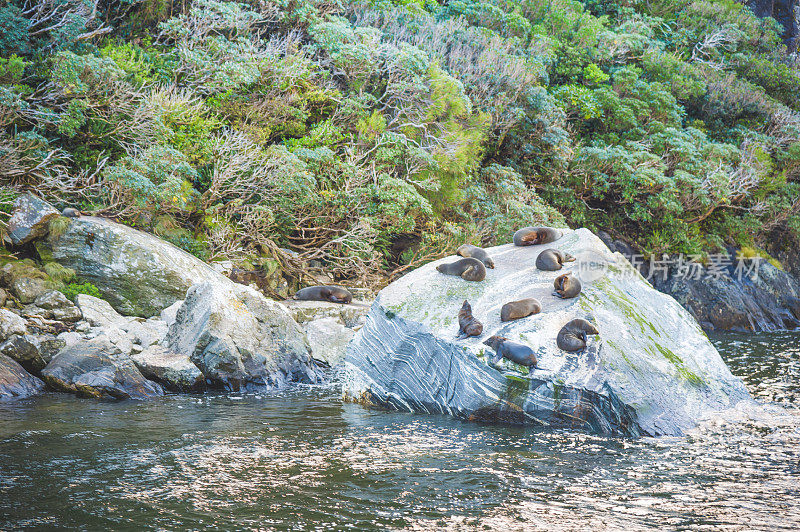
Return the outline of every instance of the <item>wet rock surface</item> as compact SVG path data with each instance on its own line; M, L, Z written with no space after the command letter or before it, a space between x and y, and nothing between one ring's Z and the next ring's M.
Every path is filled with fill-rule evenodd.
M205 387L205 378L201 372L188 356L175 353L162 346L154 345L145 349L140 353L133 355L132 359L143 375L147 378L158 382L171 391L182 392L202 391Z
M447 414L464 419L575 427L616 435L678 435L694 426L703 415L751 400L741 380L733 376L691 315L673 299L653 289L620 254L612 254L599 238L581 228L546 246L516 247L508 245L488 249L496 265L483 282L472 283L436 272L435 267L451 257L426 265L381 290L367 317L366 323L350 344L344 364L343 391L347 400L399 410ZM532 347L542 369L530 371L504 359L495 367L489 365L490 354L482 342L493 334ZM562 326L576 317L592 321L600 331L583 351L572 354L556 348L556 335ZM532 296L543 303L542 313L508 323L500 323L499 312L504 303ZM559 272L538 272L533 263L543 247L554 247L578 257L578 261ZM457 312L464 300L471 302L474 315L485 325L481 337L458 340ZM574 268L582 281L584 289L578 298L563 301L552 296L554 278ZM605 263L603 271L579 270L582 264Z
M44 383L39 379L25 371L19 364L6 355L0 354L0 401L25 398L42 392L45 387Z
M163 395L163 390L159 385L146 379L137 368L129 356L123 353L105 337L100 337L90 340L82 340L62 350L42 371L43 380L53 389L68 392L87 397L122 399L143 399Z

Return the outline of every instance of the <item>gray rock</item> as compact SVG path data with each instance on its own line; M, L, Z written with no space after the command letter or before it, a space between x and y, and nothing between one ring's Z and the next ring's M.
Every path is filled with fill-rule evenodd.
M369 310L369 305L361 301L355 301L351 304L339 304L321 301L289 300L285 303L292 316L299 324L303 324L324 318L333 318L344 326L351 328L362 325L365 318Z
M41 345L37 336L26 334L18 334L13 335L0 345L0 353L13 359L30 373L38 374L46 365L44 358L41 353Z
M115 311L113 307L106 301L95 297L84 294L78 294L76 298L77 305L82 314L83 318L92 326L105 328L112 327L121 327L127 324L129 320Z
M0 342L4 341L13 335L19 335L26 334L27 330L26 325L26 320L7 309L0 309Z
M149 379L159 382L166 388L173 391L182 392L199 391L205 388L205 379L202 373L188 356L175 353L162 346L153 345L146 348L140 353L133 355L132 359L143 375Z
M168 327L166 323L159 319L150 318L152 319L144 320L139 319L130 321L124 328L134 343L146 348L163 340L167 333Z
M33 308L30 312L40 315L45 318L68 323L73 323L81 320L82 316L80 309L60 292L54 290L50 290L37 297L33 303Z
M101 218L85 216L75 219L69 219L69 224L63 234L50 236L47 241L53 260L75 271L78 277L94 284L100 291L103 297L119 312L126 315L148 317L156 315L183 297L192 284L207 281L217 282L225 278L199 259L153 235Z
M4 289L0 288L0 307L4 307L6 303L8 298L8 294L7 293Z
M21 245L41 237L47 234L50 220L60 214L52 206L40 199L30 194L25 194L18 197L14 204L12 214L8 222L8 235L13 245Z
M169 327L176 321L176 317L178 310L182 305L184 301L182 299L177 301L168 307L162 310L160 314L161 320Z
M15 361L4 355L0 354L0 401L18 399L27 397L41 393L44 389L44 383L39 379L28 373Z
M336 319L331 317L327 317L308 322L304 327L314 359L321 361L331 366L337 366L342 362L345 356L347 346L355 334L354 329L347 328Z
M429 264L398 279L380 292L364 324L349 346L343 368L343 393L347 400L400 410L447 414L465 419L577 427L608 434L629 435L681 435L706 415L751 399L742 381L733 376L694 319L676 301L652 288L619 254L612 254L592 232L579 228L546 247L556 247L579 258L564 269L580 276L584 289L579 297L563 301L552 296L554 278L565 272L539 272L532 264L543 246L517 247L506 245L487 249L497 265L481 283L467 282L455 276L440 275L435 269L438 264L454 260L451 256ZM489 364L492 354L482 342L491 335L499 335L532 348L542 369L528 370L505 359L495 366ZM582 352L568 353L557 348L556 335L563 325L575 318L590 319L600 331ZM543 303L542 313L506 323L500 321L500 309L505 302L533 296ZM458 340L457 312L464 300L470 301L475 317L483 323L483 336Z
M123 354L105 337L100 337L90 340L83 340L61 351L47 366L42 372L45 382L55 390L70 392L82 396L100 398L106 397L120 399L143 399L163 395L163 391L159 385L144 378L129 356Z
M193 286L189 291L163 343L176 353L188 356L213 384L232 390L281 386L288 381L317 382L321 377L311 359L308 346L300 328L283 305L267 299L253 289L227 281L219 284L207 282Z
M73 345L84 338L80 333L73 331L68 331L60 333L56 338L65 343L64 347L68 347Z
M37 298L45 293L49 290L44 280L37 278L22 277L13 280L9 287L11 291L20 302L24 304L29 304L34 302Z

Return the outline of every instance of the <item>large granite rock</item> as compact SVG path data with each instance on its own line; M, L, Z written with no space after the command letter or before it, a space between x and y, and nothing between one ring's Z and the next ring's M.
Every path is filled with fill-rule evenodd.
M343 361L346 354L346 349L355 334L354 330L345 326L336 319L331 317L327 317L311 321L303 325L311 350L313 359L323 362L329 366L337 366Z
M0 354L0 401L23 398L38 394L44 389L44 383L39 379L28 373L15 361L4 355Z
M143 399L163 395L163 391L159 385L144 378L129 356L120 352L107 338L102 336L91 340L81 340L58 353L42 372L43 378L48 385L56 390L74 393L80 396L99 398L130 399Z
M603 433L622 435L677 435L694 426L704 414L751 400L741 380L733 376L694 319L675 300L653 289L620 254L614 254L589 230L579 229L548 245L528 247L500 246L488 250L497 265L482 282L471 282L436 272L436 265L455 260L451 256L413 271L380 291L364 325L349 346L343 372L343 393L349 401L407 411L443 413L466 419L579 427ZM530 372L504 359L497 368L489 366L490 350L481 342L495 333L529 346L535 351L541 368ZM593 320L600 332L581 353L567 353L556 347L556 335L562 326L576 317ZM499 320L500 307L506 302L529 297L540 299L544 310L539 314L504 324ZM533 266L538 253L553 246L580 258L561 272L542 272ZM584 281L582 294L576 299L560 300L552 296L554 278L567 270L577 270ZM484 325L482 337L457 340L457 312L466 298L472 304L473 312Z
M213 384L231 390L252 389L283 386L287 381L317 382L321 377L310 356L309 349L302 332L285 307L279 303L267 299L252 288L226 280L226 284L207 282L193 286L188 292L162 344L178 354L187 355Z
M47 233L50 220L59 215L58 211L46 202L30 194L25 194L20 196L15 200L11 216L8 222L8 237L13 245L21 245L43 236Z
M63 218L66 228L51 233L47 241L48 250L53 260L75 271L78 277L97 286L103 297L121 314L148 317L156 315L183 297L191 285L205 281L220 282L226 279L201 260L153 235L101 218L87 216L74 219Z
M8 309L2 308L0 311L0 342L7 340L10 336L25 334L27 331L26 324L26 320Z

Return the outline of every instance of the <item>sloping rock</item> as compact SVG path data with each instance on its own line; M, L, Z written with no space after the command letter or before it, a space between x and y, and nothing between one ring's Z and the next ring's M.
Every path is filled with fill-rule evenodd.
M199 391L205 387L205 379L202 373L188 356L175 353L162 346L154 345L131 357L133 361L144 376L160 383L167 389L180 392Z
M42 347L39 340L36 336L27 334L18 334L12 336L0 345L0 353L13 359L29 372L37 374L47 365L42 354Z
M82 313L83 319L87 321L91 326L104 328L113 327L121 327L128 323L128 319L117 312L114 309L107 301L85 294L78 294L76 298L77 305Z
M694 319L676 301L652 288L619 254L612 254L592 232L581 228L548 245L528 247L500 246L487 250L497 265L482 282L471 282L436 272L436 265L455 260L451 256L413 271L380 291L364 325L349 346L343 372L343 393L347 400L399 410L449 414L464 419L579 427L603 433L622 435L677 435L694 426L703 415L751 399L741 380L733 376ZM491 335L500 335L533 348L541 368L530 372L504 359L497 368L489 366L490 352L482 342ZM595 323L600 332L582 352L568 353L557 348L556 335L563 325L575 318L585 318ZM544 307L540 314L507 323L499 322L499 310L504 303L530 297L538 298ZM557 248L580 258L562 271L546 272L535 269L534 260L545 248ZM577 270L584 283L580 297L563 301L552 296L554 278L568 270ZM484 325L482 337L457 340L457 313L464 300L470 301L474 314Z
M161 320L169 327L176 321L177 312L182 305L184 301L181 299L161 311L160 316Z
M214 384L232 390L281 386L288 381L317 382L321 376L311 360L308 346L298 325L283 305L265 298L252 288L228 282L219 284L207 282L193 286L189 291L163 343L174 352L188 356Z
M347 327L331 316L319 319L311 321L304 325L305 332L310 346L313 358L332 366L340 364L344 359L347 347L356 332L352 329Z
M0 354L0 401L16 399L28 397L40 393L44 390L44 383L39 379L28 373L15 361L4 355Z
M47 233L49 221L59 215L58 211L46 202L30 194L24 194L17 198L14 204L12 214L8 222L8 237L13 245L21 245L43 236Z
M369 309L369 305L362 301L355 301L350 304L340 304L323 301L287 300L285 304L295 320L301 325L316 320L324 318L333 318L344 326L351 328L362 325Z
M156 315L176 301L183 298L187 290L195 283L226 279L201 260L153 235L102 218L85 216L69 220L68 225L62 234L51 234L47 242L52 259L76 272L77 276L96 285L104 298L121 314L148 317Z
M82 396L100 398L131 399L143 399L163 395L163 391L159 385L145 379L128 356L120 353L118 349L103 336L90 340L82 340L63 350L52 360L42 372L43 379L51 387L57 390L69 392Z

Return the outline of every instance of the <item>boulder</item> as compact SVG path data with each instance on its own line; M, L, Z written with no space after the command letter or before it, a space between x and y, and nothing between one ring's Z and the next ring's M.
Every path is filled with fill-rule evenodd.
M159 318L152 318L145 320L138 318L129 322L124 329L131 338L134 343L145 348L157 343L164 339L168 330L167 324Z
M77 305L82 313L83 319L87 321L91 326L105 328L112 327L121 327L128 323L128 319L116 312L114 309L107 301L85 294L78 294L76 298Z
M188 356L214 385L233 390L281 386L288 381L316 382L321 378L311 359L308 346L300 328L283 305L267 299L255 290L226 280L226 284L206 282L191 287L163 343L176 353Z
M161 320L165 323L167 327L171 326L176 320L177 313L179 309L182 305L184 301L181 299L161 311L160 316Z
M16 399L28 397L40 393L44 390L44 383L39 379L28 373L15 361L4 355L0 354L0 401Z
M26 320L8 309L2 308L0 311L0 342L4 341L13 335L21 335L27 333Z
M33 303L39 297L44 294L49 290L44 280L37 278L22 277L14 280L9 287L14 296L23 304L28 304Z
M145 317L155 316L181 298L193 284L206 281L220 282L223 277L201 260L153 235L99 217L84 216L68 220L65 228L57 233L52 232L46 242L49 254L53 260L75 271L78 277L95 285L114 309L123 314Z
M129 356L123 354L106 338L102 336L91 340L82 340L59 352L41 373L47 385L56 390L74 393L80 396L100 398L131 399L143 399L163 395L163 391L159 385L145 379Z
M47 234L50 220L60 215L58 211L46 202L30 194L25 194L18 197L14 203L12 214L8 222L8 237L13 245L21 245L41 237Z
M53 290L49 290L40 295L34 300L33 305L27 309L28 313L40 315L44 318L69 323L73 323L78 321L82 318L82 314L78 307L68 299L60 292Z
M178 392L201 391L205 386L205 379L202 373L188 356L175 353L162 346L154 345L146 348L140 353L133 355L132 359L143 375L149 379L159 382L167 389Z
M343 368L343 394L347 400L399 410L446 414L465 419L581 428L612 435L678 435L695 426L703 416L751 399L741 379L733 376L695 320L674 299L653 289L620 254L614 254L589 230L566 231L561 239L543 246L518 247L507 245L487 249L497 265L482 282L470 282L436 272L436 265L456 259L452 256L423 266L392 283L378 294L364 325L349 345ZM528 346L536 353L539 369L529 370L506 360L491 365L493 354L483 341L494 334ZM588 347L577 353L562 352L555 343L560 328L576 317L592 321L601 333L589 339ZM542 313L510 322L500 322L499 315L503 303L530 297L536 297L543 305ZM545 272L535 269L535 257L546 248L556 248L579 258L561 271ZM457 314L464 300L471 302L474 316L484 324L482 336L456 340L459 328ZM577 298L562 300L552 296L554 278L570 270L582 279L583 291Z
M13 335L0 345L0 353L13 359L29 372L37 374L47 365L41 352L42 348L38 337L27 334L17 334Z
M336 319L331 317L327 317L311 321L304 325L305 332L310 346L313 358L330 366L337 366L344 360L347 346L355 334L354 330L345 326Z

